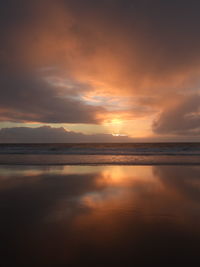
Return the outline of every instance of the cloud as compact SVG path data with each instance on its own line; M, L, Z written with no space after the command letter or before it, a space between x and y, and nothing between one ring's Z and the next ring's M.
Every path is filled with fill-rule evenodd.
M98 121L95 116L97 112L102 112L105 110L101 107L88 105L79 99L71 98L75 94L67 95L61 94L60 90L52 85L43 80L43 79L34 73L18 72L13 73L9 71L3 71L2 69L0 76L0 121L28 122L31 121L47 123L95 123ZM72 89L76 90L76 83Z
M71 131L67 131L62 127L58 128L54 128L49 126L43 126L36 128L24 127L2 128L0 131L0 143L68 143L85 142L89 143L96 142L131 142L132 140L131 138L124 136L114 136L110 134L95 134L87 135L82 133L78 133Z
M33 121L45 123L101 123L104 117L116 117L121 111L121 117L130 120L136 117L145 117L152 122L152 115L162 114L160 120L164 120L168 113L169 99L174 99L176 95L185 96L190 102L190 94L199 94L200 54L199 19L200 4L198 1L161 1L155 0L151 1L109 0L104 1L80 0L75 1L65 0L20 1L20 5L16 5L13 1L6 1L1 1L0 20L1 27L0 32L2 39L0 54L1 64L0 68L4 70L0 82L0 121L18 121L22 122ZM172 117L171 124L164 124L169 126L169 130L165 129L158 120L153 126L153 131L164 134L168 132L179 133L171 127L174 122ZM185 115L181 120L182 127L188 128L195 121ZM114 96L122 99L117 103L118 111L111 103ZM97 96L108 99L108 101L97 102L93 99ZM139 101L144 97L148 101ZM124 101L129 96L129 102ZM73 82L73 88L70 87Z
M164 110L162 112L156 121L154 122L153 126L153 130L158 134L163 134L186 135L191 135L195 136L200 134L200 96L198 95L194 95L188 96L188 95L183 97L179 96L179 98L172 105L168 107Z
M26 64L34 66L53 64L60 65L64 67L79 79L89 80L94 85L99 82L120 91L122 87L135 93L146 93L154 87L158 88L162 87L180 85L192 75L199 71L199 60L200 55L199 48L200 41L199 34L199 15L200 3L192 1L189 5L187 1L169 1L164 3L160 1L121 1L103 1L99 2L89 1L47 1L22 1L19 10L13 5L3 1L2 6L2 20L4 37L4 53L13 51L12 60L20 61L22 65Z

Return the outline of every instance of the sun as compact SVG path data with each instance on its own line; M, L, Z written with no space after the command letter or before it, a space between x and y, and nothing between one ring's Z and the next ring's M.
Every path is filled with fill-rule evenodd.
M123 122L123 120L116 118L113 119L112 118L110 123L113 124L122 124Z
M112 118L108 124L109 129L111 134L112 134L112 136L118 137L122 136L126 136L128 135L123 132L124 130L124 121L122 119L118 118L113 118L113 120Z
M128 135L121 133L112 133L112 136L118 137L122 136L121 137L123 136L124 137Z

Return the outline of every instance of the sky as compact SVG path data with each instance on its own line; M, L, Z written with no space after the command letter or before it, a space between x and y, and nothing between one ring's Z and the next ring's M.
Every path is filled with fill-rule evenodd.
M0 142L41 141L48 137L52 140L69 142L96 141L123 142L138 141L144 142L153 141L200 141L200 15L200 2L195 0L103 0L99 1L89 0L1 0L0 7Z

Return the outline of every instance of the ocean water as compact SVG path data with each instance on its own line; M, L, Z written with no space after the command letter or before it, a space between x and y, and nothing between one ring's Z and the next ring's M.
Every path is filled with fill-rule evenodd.
M126 155L200 155L200 143L90 143L92 144L84 143L75 144L0 144L0 154L42 154L65 155Z
M0 144L0 164L25 164L29 165L32 164L41 165L45 164L52 165L78 164L77 165L92 164L99 165L97 164L110 165L135 165L168 164L198 164L200 161L200 143L144 143L130 144L126 143L120 144L101 144L97 143L89 144L83 143L81 144Z
M0 208L1 266L97 266L102 267L119 266L123 267L136 266L200 266L199 252L200 236L200 165L174 165L160 166L156 165L142 166L118 166L98 165L94 166L82 165L45 165L41 166L19 165L0 165Z
M81 143L83 144L0 144L0 164L35 164L44 165L42 164L55 165L75 164L79 165L83 164L124 165L142 165L179 164L196 164L200 163L200 143L140 143L130 144L126 143L120 144L101 144L97 143L89 144Z

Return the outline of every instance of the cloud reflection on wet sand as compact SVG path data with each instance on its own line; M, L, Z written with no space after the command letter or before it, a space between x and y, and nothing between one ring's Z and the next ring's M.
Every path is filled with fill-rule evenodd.
M200 166L82 166L36 167L10 166L1 168L0 189L1 238L3 256L1 262L16 264L26 264L31 263L38 265L73 264L79 266L85 264L95 266L110 266L114 264L120 266L129 266L134 263L143 266L155 265L189 263L198 262L198 246L200 239L199 223L200 219Z

